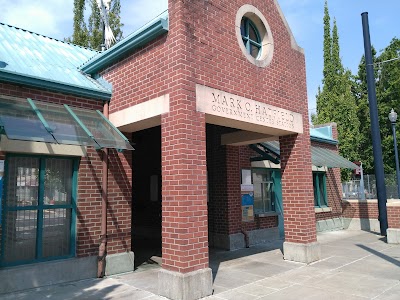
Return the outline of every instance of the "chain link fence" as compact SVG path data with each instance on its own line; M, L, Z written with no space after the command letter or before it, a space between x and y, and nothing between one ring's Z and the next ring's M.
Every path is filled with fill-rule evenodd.
M343 195L343 199L362 199L361 192L361 180L357 179L342 183ZM365 199L377 199L376 188L376 182L375 175L364 175L364 187ZM397 191L396 174L390 174L385 176L385 181L387 197L389 199L400 199Z

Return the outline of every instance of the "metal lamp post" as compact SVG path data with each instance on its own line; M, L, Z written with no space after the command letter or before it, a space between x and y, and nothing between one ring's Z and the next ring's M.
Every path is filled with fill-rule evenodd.
M395 127L396 125L397 118L397 114L394 110L393 108L392 108L390 113L389 113L388 117L391 123L392 127L393 136L394 142L395 160L396 170L397 186L398 198L400 198L400 176L399 167L398 152L397 148L396 131Z

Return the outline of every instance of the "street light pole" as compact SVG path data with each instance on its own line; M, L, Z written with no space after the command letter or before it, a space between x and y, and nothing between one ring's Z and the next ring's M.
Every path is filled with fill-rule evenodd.
M400 175L399 166L398 151L397 147L396 130L395 128L397 119L397 114L392 107L391 111L388 116L392 126L393 137L394 143L395 161L396 171L397 185L398 199L400 199Z

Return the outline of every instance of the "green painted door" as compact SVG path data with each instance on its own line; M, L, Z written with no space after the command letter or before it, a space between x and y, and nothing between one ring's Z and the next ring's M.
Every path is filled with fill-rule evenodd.
M283 214L282 193L281 172L278 168L278 170L274 170L272 173L272 178L274 190L273 191L276 212L278 213L278 222L279 234L281 238L284 238L284 221Z

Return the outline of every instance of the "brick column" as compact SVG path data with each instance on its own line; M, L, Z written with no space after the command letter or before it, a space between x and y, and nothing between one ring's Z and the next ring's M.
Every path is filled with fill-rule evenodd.
M175 102L181 104L171 105L171 112L162 116L162 215L162 265L163 269L159 274L159 294L172 299L196 299L212 294L212 277L211 270L208 266L209 261L208 248L207 191L206 156L205 123L205 115L192 110L185 109L189 96L178 93L174 93L179 100ZM174 95L170 95L170 99L175 99Z
M282 182L282 191L284 218L285 241L283 246L284 254L284 259L298 262L309 263L319 260L321 255L320 250L320 246L316 238L316 223L314 206L310 141L308 126L304 130L305 134L292 135L280 137L280 147Z

